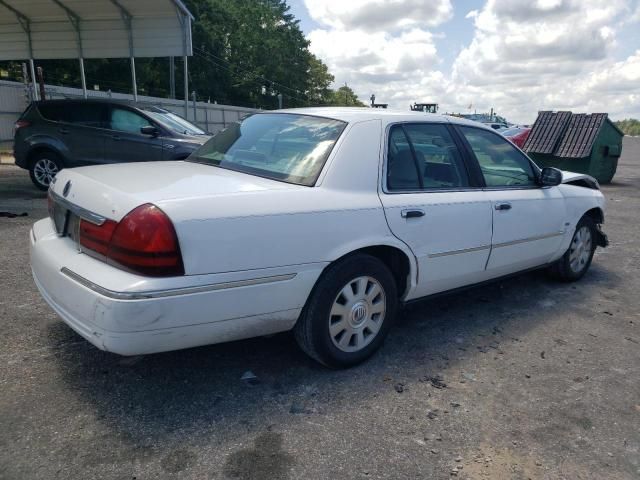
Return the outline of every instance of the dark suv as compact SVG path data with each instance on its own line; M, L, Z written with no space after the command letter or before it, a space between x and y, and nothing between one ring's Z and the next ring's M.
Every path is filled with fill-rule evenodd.
M205 132L176 114L157 107L135 106L115 101L93 100L51 100L32 103L15 124L14 149L15 161L18 166L29 170L32 181L39 189L46 190L54 176L62 168L109 163L184 159L210 137Z

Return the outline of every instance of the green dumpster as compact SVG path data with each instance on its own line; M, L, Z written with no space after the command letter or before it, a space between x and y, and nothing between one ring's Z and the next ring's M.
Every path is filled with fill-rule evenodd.
M621 154L623 133L611 122L606 113L582 114L576 114L566 111L557 112L544 111L540 112L522 149L541 167L549 166L580 173L585 173L594 177L601 183L610 183L616 171L618 160Z

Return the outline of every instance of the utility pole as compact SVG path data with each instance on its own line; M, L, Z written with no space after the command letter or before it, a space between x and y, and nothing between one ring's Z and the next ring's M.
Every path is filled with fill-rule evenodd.
M36 92L32 92L29 83L29 79L27 67L26 63L22 62L22 73L24 86L25 96L28 105L32 101L36 100L35 93Z
M278 93L277 97L278 101L279 109L282 109L283 107L283 95L280 93Z
M348 86L346 81L345 84L345 105L348 106Z
M43 71L42 67L38 66L37 69L37 74L39 86L40 94L40 100L45 100L45 87L44 82Z

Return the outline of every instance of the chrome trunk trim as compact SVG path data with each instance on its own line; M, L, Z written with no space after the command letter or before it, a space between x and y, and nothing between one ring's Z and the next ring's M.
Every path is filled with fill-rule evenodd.
M83 208L79 206L72 203L63 197L57 194L50 189L48 194L51 195L54 201L81 218L95 224L99 226L106 222L107 218Z
M183 295L208 292L277 282L291 280L296 276L296 273L286 274L273 276L226 282L190 287L184 287L162 290L135 292L120 292L111 290L98 285L68 269L69 268L63 267L60 272L78 283L95 292L106 297L118 300L134 300L160 298Z

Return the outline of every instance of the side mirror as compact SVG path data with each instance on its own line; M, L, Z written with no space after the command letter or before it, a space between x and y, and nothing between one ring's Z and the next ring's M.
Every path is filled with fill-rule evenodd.
M148 125L140 128L140 132L145 135L149 135L155 137L159 135L159 131L156 126Z
M562 171L556 168L552 167L546 167L542 169L540 177L540 182L541 186L554 186L559 185L562 181Z

